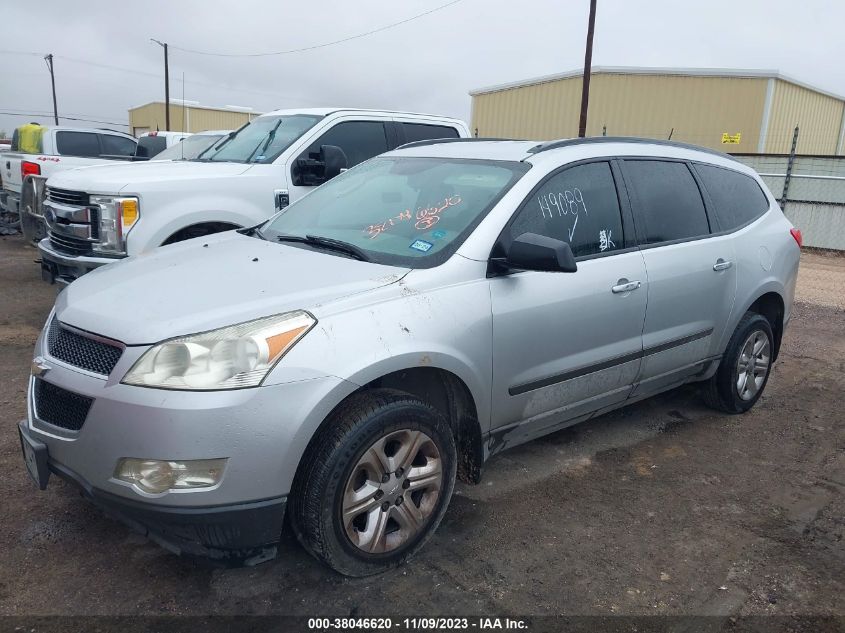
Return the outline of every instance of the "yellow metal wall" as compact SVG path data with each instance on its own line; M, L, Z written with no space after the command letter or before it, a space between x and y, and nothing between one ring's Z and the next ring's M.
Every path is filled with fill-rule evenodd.
M757 153L769 78L713 77L690 75L597 73L592 76L587 135L600 136L605 125L609 136L635 136L666 139L673 128L672 139L730 152ZM471 128L480 136L544 140L577 136L582 81L580 76L473 96ZM771 105L769 125L765 146L765 152L788 152L793 128L798 122L801 126L798 149L800 153L835 154L844 105L841 101L777 79ZM742 135L740 144L722 144L723 133Z
M189 105L185 106L184 121L183 126L183 105L171 103L170 107L171 131L183 132L196 132L210 130L237 129L259 114L204 108L193 108ZM134 133L135 128L142 127L147 128L151 131L159 130L166 131L166 118L164 102L155 102L133 109L129 111L129 122L130 132Z
M845 103L840 100L782 80L777 80L772 101L771 114L765 148L765 153L789 153L795 126L799 126L797 153L828 155L836 154Z

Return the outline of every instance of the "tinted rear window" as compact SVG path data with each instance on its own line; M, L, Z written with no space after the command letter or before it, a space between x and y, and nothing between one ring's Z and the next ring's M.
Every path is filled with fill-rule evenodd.
M650 244L702 236L709 234L709 226L703 201L696 182L685 163L677 162L646 160L625 160L625 168L636 202L638 229L641 242Z
M705 188L713 202L715 213L720 225L720 230L732 230L749 223L764 214L769 208L769 202L756 180L744 174L727 169L708 165L696 164L695 168L702 180Z
M459 134L455 128L446 126L412 123L400 123L405 135L405 143L424 140L447 138L458 138Z
M56 142L58 154L63 155L83 157L98 157L100 154L100 145L97 133L66 131L59 131L56 135Z

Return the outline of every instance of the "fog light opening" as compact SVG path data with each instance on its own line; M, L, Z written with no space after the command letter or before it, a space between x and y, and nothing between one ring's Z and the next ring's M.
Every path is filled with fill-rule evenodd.
M216 459L175 461L132 458L123 458L118 462L114 477L118 480L131 484L139 490L151 494L159 494L170 491L199 489L213 487L221 481L226 463L226 458Z

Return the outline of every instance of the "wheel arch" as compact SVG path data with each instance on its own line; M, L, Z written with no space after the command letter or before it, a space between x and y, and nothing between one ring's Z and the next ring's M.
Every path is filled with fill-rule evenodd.
M416 396L440 412L449 422L455 441L458 458L458 478L468 483L479 483L484 459L483 437L475 399L466 382L455 373L438 367L408 367L379 375L349 393L336 404L324 418L312 435L300 458L295 479L299 474L314 443L327 426L333 415L348 399L370 390L383 388L396 389Z
M784 319L785 315L785 302L782 293L776 289L765 289L760 292L755 297L739 315L740 319L747 312L751 312L759 314L767 319L772 329L774 338L773 345L773 361L777 359L785 327Z
M227 221L200 221L177 229L161 242L161 246L177 243L181 241L202 235L206 235L231 230L242 228L242 226L236 223ZM208 229L198 235L189 235L194 231L202 231Z

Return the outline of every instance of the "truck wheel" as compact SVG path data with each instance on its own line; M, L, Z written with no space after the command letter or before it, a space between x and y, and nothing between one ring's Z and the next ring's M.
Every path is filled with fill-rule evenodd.
M378 389L353 396L338 408L307 451L295 482L289 507L291 523L302 545L313 555L342 574L359 577L378 573L403 563L424 545L442 519L453 490L456 472L456 450L450 426L440 413L416 397L401 391Z
M762 394L769 377L773 355L773 336L770 323L766 318L756 313L748 312L743 316L729 342L717 372L703 387L704 402L710 407L733 414L743 413L752 408Z

